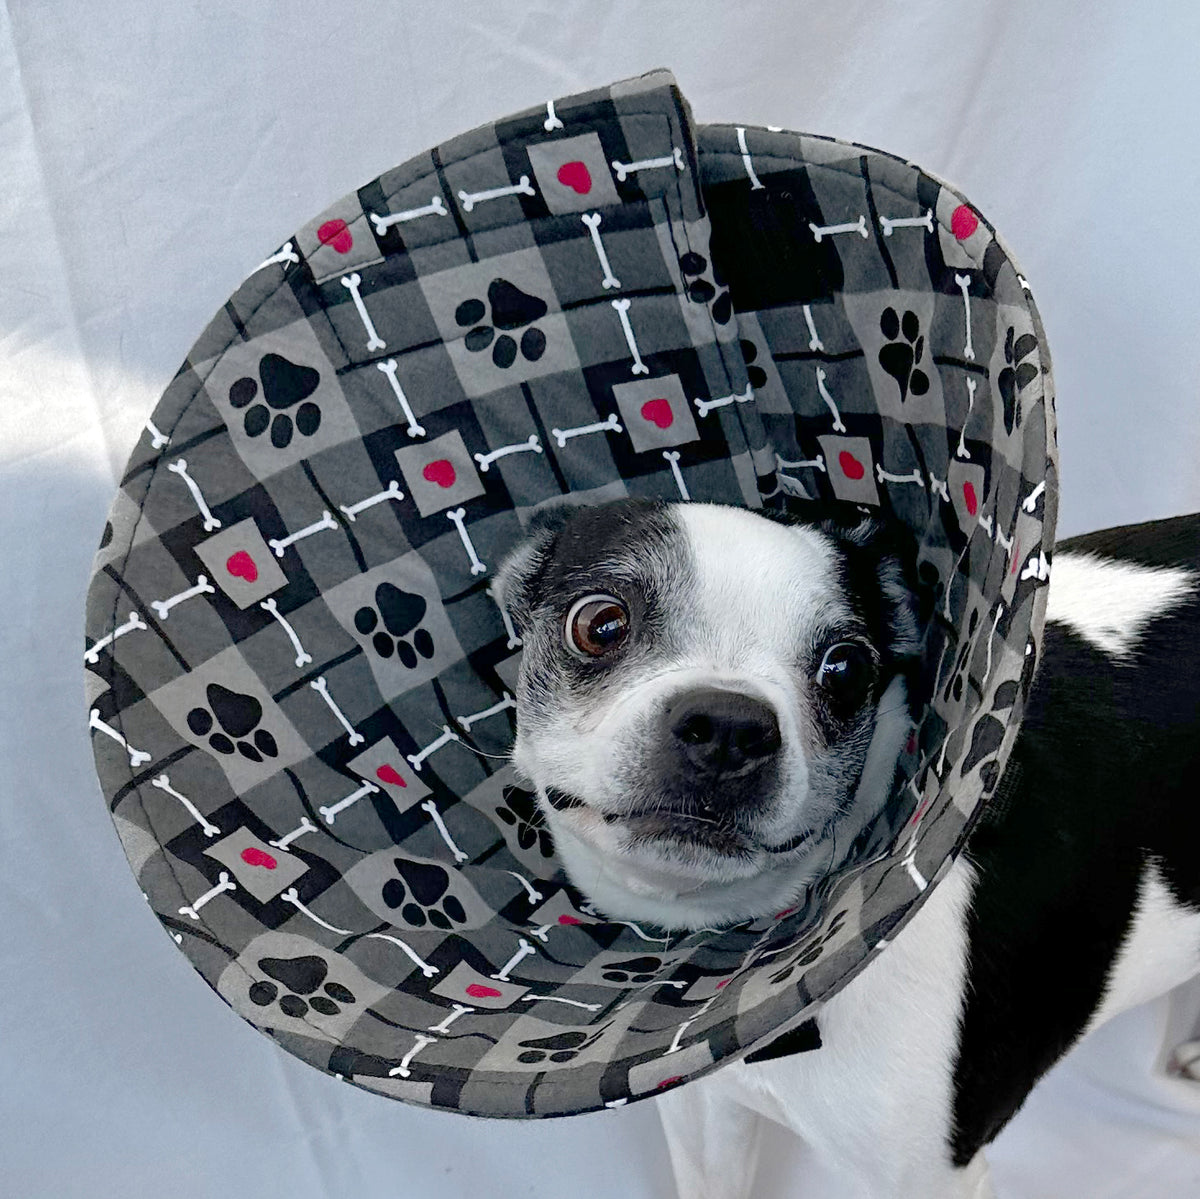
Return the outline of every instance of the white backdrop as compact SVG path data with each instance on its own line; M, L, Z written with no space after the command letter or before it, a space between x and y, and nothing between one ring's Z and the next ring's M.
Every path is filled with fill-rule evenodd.
M1200 185L1200 8L1190 1L1132 6L1118 0L870 3L699 2L280 3L10 0L0 13L0 615L0 1045L0 1188L26 1199L125 1196L390 1199L394 1196L668 1199L674 1189L653 1105L547 1124L482 1122L411 1108L341 1085L287 1056L229 1012L203 985L153 920L123 859L92 773L81 682L82 606L90 562L122 466L159 394L215 309L262 258L329 202L425 147L501 114L661 65L673 68L700 121L769 123L857 140L905 155L957 183L1003 232L1030 280L1046 321L1059 388L1063 533L1200 509L1199 240L1192 231ZM1195 986L1103 1029L1049 1077L992 1152L1002 1199L1179 1199L1200 1193L1200 1090L1151 1072L1164 1039L1200 1006ZM757 1193L839 1197L832 1184L799 1185L797 1148L773 1137Z

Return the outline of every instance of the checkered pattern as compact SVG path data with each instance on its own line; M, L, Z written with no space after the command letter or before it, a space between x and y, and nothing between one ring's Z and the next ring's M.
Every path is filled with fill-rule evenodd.
M809 1017L908 916L959 849L1015 738L1041 634L1057 487L1049 366L1038 316L1023 282L991 228L955 191L906 162L846 143L763 129L694 126L669 74L656 73L512 117L453 140L367 184L306 226L255 271L212 320L157 407L121 483L89 592L86 664L95 756L104 791L131 864L157 915L205 979L237 1012L304 1060L357 1084L404 1100L482 1115L544 1117L626 1103L695 1077ZM939 599L926 650L929 709L911 738L886 818L860 832L850 866L815 889L802 909L721 932L681 936L604 920L564 881L532 800L505 764L520 643L490 598L489 574L538 506L568 497L587 504L631 494L777 507L833 496L905 521L921 538L921 574Z

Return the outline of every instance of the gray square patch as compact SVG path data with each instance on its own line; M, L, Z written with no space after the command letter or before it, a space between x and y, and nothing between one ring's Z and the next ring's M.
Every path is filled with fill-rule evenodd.
M528 155L543 196L551 213L589 210L599 206L614 205L620 202L598 135L594 131L578 136L526 146Z
M196 545L196 552L209 570L209 578L242 610L261 600L287 584L288 580L262 536L254 519L249 517Z
M483 495L484 487L459 431L453 430L440 437L395 450L395 454L409 493L423 517Z
M625 428L636 452L685 444L698 439L698 433L688 400L677 375L672 374L661 378L644 379L613 385L613 391Z

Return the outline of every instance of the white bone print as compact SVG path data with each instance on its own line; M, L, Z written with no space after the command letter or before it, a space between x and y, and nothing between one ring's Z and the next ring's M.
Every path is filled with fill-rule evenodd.
M734 403L746 403L753 399L753 387L748 383L742 393L735 393L712 400L705 400L697 398L693 399L693 403L701 417L706 416L709 411Z
M325 677L321 676L309 683L311 688L319 693L331 712L349 735L349 744L353 746L361 743L366 739L353 728L329 693Z
M432 754L452 741L461 741L460 737L447 725L443 725L441 735L415 755L407 755L407 759L415 771L419 773L425 760Z
M538 436L532 433L525 442L516 443L504 446L485 454L477 453L473 455L478 465L481 473L486 473L493 462L503 457L518 453L527 452L543 453Z
M993 660L993 643L998 625L1004 613L1004 607L1002 603L998 605L987 647L986 668L981 680L981 687L985 686L992 670Z
M368 781L364 782L358 789L338 802L330 806L322 806L317 809L327 825L334 824L336 816L370 794L376 793L381 789Z
M537 939L544 944L548 944L548 933L555 926L552 924L548 924L529 929L529 935Z
M762 190L764 186L760 181L754 169L751 157L746 140L746 129L742 127L736 127L738 144L740 149L744 166L751 183L751 190Z
M923 216L915 217L898 218L878 217L885 237L890 237L894 229L910 227L924 227L929 233L933 233L933 216L932 209L928 209Z
M456 862L461 863L469 860L469 855L462 851L454 841L447 827L441 814L433 801L427 800L420 805L430 816L444 842L454 857Z
M950 502L948 483L931 474L929 479L930 489L933 493L940 496L943 501Z
M588 1003L582 1001L569 999L559 996L537 994L521 996L519 1002L557 1002L594 1012L600 1010L603 1005Z
M404 493L400 491L398 480L391 480L386 489L352 505L339 505L339 509L345 516L348 521L354 522L359 513L381 503L389 501L401 501L405 498Z
M368 335L366 346L367 352L386 348L386 343L378 334L361 296L360 288L362 280L359 272L354 272L341 278L341 283L350 293L362 324Z
M368 214L378 234L383 235L387 229L396 224L407 222L428 215L435 215L444 216L449 215L448 210L440 196L435 195L427 205L390 214L384 215L374 213Z
M151 760L152 755L132 747L123 735L100 719L99 710L94 708L89 712L89 727L104 733L124 747L129 756L131 767L135 768Z
M806 468L815 469L827 474L823 455L818 455L816 459L810 460L789 461L776 454L776 464L778 470L790 470Z
M686 502L691 498L685 483L679 463L681 454L677 451L663 451L663 456L670 468L681 497Z
M168 465L168 470L180 476L192 495L203 518L203 528L207 531L212 531L221 527L221 521L213 516L206 503L199 487L187 472L187 461L181 458L175 462Z
M504 692L503 699L488 708L470 715L456 717L458 724L465 730L469 731L473 724L509 709L515 709L516 705L512 697L508 692Z
M463 1015L474 1012L476 1009L472 1007L453 1002L451 1006L453 1010L440 1022L428 1028L428 1032L443 1033L448 1031L453 1022Z
M201 594L215 594L215 588L209 584L205 575L199 574L195 585L164 600L151 601L150 605L156 612L161 620L166 620L171 609L178 604Z
M1036 509L1037 502L1045 490L1046 484L1044 480L1039 482L1030 494L1022 503L1023 510L1030 514L1034 514Z
M865 239L870 238L865 215L860 215L857 221L853 222L822 226L818 226L812 222L807 223L816 243L820 243L824 237L852 233L858 233Z
M299 264L300 260L291 241L287 241L277 253L267 258L254 269L251 274L275 264L286 264L290 265Z
M402 950L422 972L425 977L433 977L439 973L439 969L426 962L410 947L406 943L391 935L380 933L370 933L366 935L366 939L382 939L394 945Z
M417 421L410 404L399 382L397 375L398 365L395 359L391 358L376 364L378 370L385 374L398 402L408 421L406 432L411 437L425 436L425 430Z
M160 449L170 444L171 438L160 431L151 420L147 420L144 427L151 435L151 446L155 449Z
M581 220L588 228L595 251L603 271L602 285L604 289L620 288L621 284L613 274L609 260L599 234L599 228L602 218L599 212L589 214L585 213L581 215Z
M271 840L267 844L288 852L291 843L306 833L319 832L318 827L311 822L307 816L303 816L299 826L278 840Z
M112 643L118 638L136 630L148 630L148 626L137 612L132 612L126 622L114 628L112 632L95 642L84 654L84 658L87 663L94 665L98 663L100 652Z
M1022 582L1031 579L1046 582L1050 576L1050 564L1040 550L1036 555L1032 555L1028 560L1026 566L1019 575Z
M551 428L550 432L555 439L559 448L564 448L568 439L600 432L623 432L623 428L619 422L618 416L614 413L608 417L605 421L568 429Z
M458 196L464 211L470 213L476 204L498 198L520 194L533 197L537 194L526 175L522 174L517 184L471 193L460 190Z
M287 548L296 542L325 529L334 530L338 528L337 522L328 511L323 511L322 516L319 520L282 539L271 539L267 542L278 558L282 558Z
M340 928L329 923L320 918L300 901L298 890L293 887L281 894L280 899L290 904L315 923L330 931L343 936L351 935L354 930Z
M526 957L537 953L536 948L523 938L519 938L519 949L499 971L491 975L493 979L508 982L510 972Z
M409 1064L420 1051L429 1045L436 1043L439 1038L429 1037L423 1034L416 1034L415 1044L403 1057L399 1066L389 1070L389 1077L398 1077L408 1078L411 1074Z
M965 359L973 361L975 357L972 338L972 331L970 305L970 292L971 276L967 274L955 274L954 279L963 296L965 318L965 344L963 352Z
M824 346L818 335L815 325L810 305L806 304L802 306L807 327L810 335L809 346L810 350L820 352L824 352Z
M956 450L956 455L961 458L970 460L971 456L965 445L966 430L973 408L977 386L977 381L969 376L966 381L969 393L969 402L968 411L965 417Z
M530 882L517 872L511 871L506 871L520 883L525 890L531 903L538 903L544 898L543 894L534 887Z
M237 886L231 879L227 872L221 871L218 876L218 884L195 900L189 905L178 909L180 915L185 915L196 921L200 919L199 912L206 904L224 892L237 890Z
M925 488L925 481L917 467L909 475L897 475L886 472L881 465L876 464L876 470L877 478L880 483L887 482L898 484L915 484Z
M825 385L826 373L822 368L818 367L816 373L818 391L834 418L833 428L835 432L844 433L848 430L841 421L837 406Z
M507 636L507 647L510 651L523 646L523 641L516 631L509 615L505 609L497 603ZM497 600L495 589L489 586L485 591L495 604Z
M169 776L165 772L151 779L151 785L167 793L180 802L199 824L205 836L209 838L219 835L220 829L205 817L190 799L173 788L170 783Z
M486 572L487 568L485 563L478 557L473 543L465 527L465 509L460 507L446 513L448 519L455 524L461 541L468 554L471 564L470 573L474 575Z
M649 369L642 361L628 314L631 302L628 298L611 300L611 304L618 314L626 341L634 361L632 368L632 374L649 374Z
M624 182L628 175L642 170L674 166L679 171L685 170L681 148L674 147L671 155L641 160L629 163L613 160L611 164L618 180Z
M554 103L553 99L547 102L547 118L543 121L543 126L546 132L551 132L555 129L564 129L564 124L555 112Z

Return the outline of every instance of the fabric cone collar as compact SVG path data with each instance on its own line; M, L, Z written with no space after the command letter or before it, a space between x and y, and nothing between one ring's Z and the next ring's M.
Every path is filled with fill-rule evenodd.
M588 1111L652 1095L747 1053L812 1016L930 892L996 785L1018 727L1041 636L1057 491L1050 371L1041 325L1022 278L988 224L956 191L909 163L856 145L770 129L694 125L669 73L658 72L516 115L447 142L366 184L300 230L248 277L200 337L148 422L113 504L87 601L87 683L97 771L132 868L161 921L206 980L235 1011L303 1060L371 1090L416 1103L492 1116L541 1117ZM925 655L930 703L907 748L888 815L861 834L851 863L791 913L721 931L677 935L603 920L564 882L533 799L505 765L520 644L489 596L490 573L538 506L567 495L584 504L635 494L759 506L835 497L905 521L920 540L922 577L938 597Z

